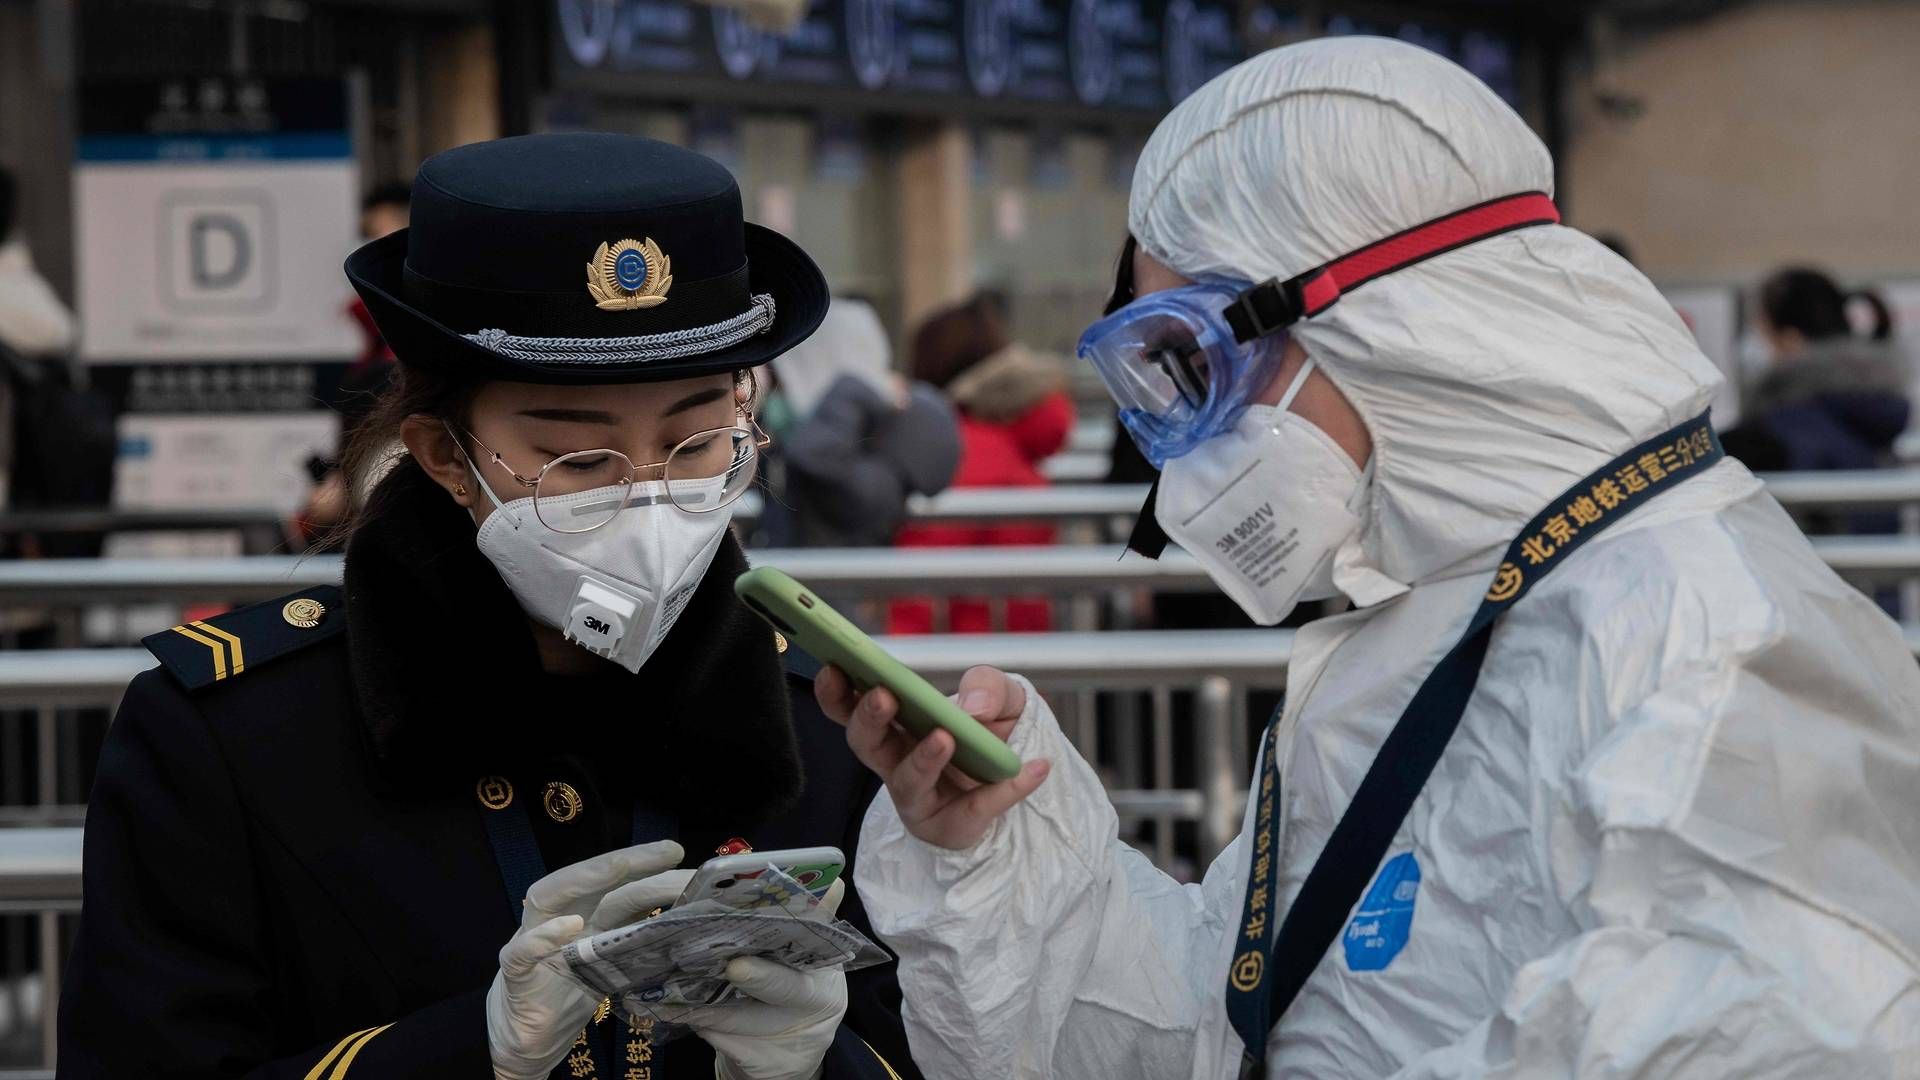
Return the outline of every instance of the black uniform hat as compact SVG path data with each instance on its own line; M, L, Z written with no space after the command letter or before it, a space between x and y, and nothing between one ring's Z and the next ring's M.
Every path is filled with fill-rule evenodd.
M433 156L421 166L413 190L409 228L361 247L347 259L346 273L401 363L488 378L547 383L621 383L673 379L761 364L802 341L817 328L828 306L828 290L819 269L795 243L773 231L744 221L738 187L728 170L698 153L663 142L629 135L574 133L517 137L468 145Z

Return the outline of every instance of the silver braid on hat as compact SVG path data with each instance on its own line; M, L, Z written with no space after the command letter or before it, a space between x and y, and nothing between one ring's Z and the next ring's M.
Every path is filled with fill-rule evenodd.
M771 294L754 294L746 312L710 325L651 334L611 338L535 337L514 335L500 329L485 329L462 337L497 354L522 361L538 363L609 364L672 360L714 352L737 345L769 329L775 320L775 301Z

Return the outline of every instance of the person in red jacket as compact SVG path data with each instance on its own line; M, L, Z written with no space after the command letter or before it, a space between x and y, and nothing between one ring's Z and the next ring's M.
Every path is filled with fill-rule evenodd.
M961 453L952 487L1034 487L1049 484L1039 465L1063 447L1075 420L1073 404L1066 391L1068 372L1062 360L1030 350L1010 339L1001 305L984 294L928 318L916 331L912 345L912 376L941 388L954 400L959 418ZM951 632L1044 631L1051 629L1051 605L1045 597L1023 596L998 600L975 596L947 598L945 628ZM1056 530L1042 523L1007 522L991 524L952 523L903 526L895 539L898 546L992 546L1051 544ZM891 605L888 620L891 633L926 633L939 629L937 603L930 598L904 598Z

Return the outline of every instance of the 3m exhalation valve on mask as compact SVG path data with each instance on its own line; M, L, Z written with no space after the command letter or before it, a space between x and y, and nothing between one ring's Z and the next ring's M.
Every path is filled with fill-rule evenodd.
M1212 438L1234 430L1251 401L1266 388L1279 368L1287 329L1328 309L1344 294L1376 278L1462 246L1516 229L1559 223L1559 213L1547 194L1528 192L1494 199L1401 231L1286 280L1272 279L1260 283L1208 282L1146 294L1093 325L1081 338L1078 355L1092 363L1120 407L1120 420L1148 460L1160 468ZM1155 519L1157 481L1136 521L1127 547L1150 558L1158 556L1169 540Z
M604 657L613 657L640 613L642 601L629 595L618 587L583 575L572 599L566 624L562 629L565 637L586 649Z
M482 484L497 510L479 527L475 541L529 616L561 631L568 640L632 672L638 672L669 632L704 577L726 534L731 514L725 507L710 513L684 511L666 498L662 480L585 491L569 498L584 501L624 498L632 508L601 528L575 533L558 533L538 521L531 496L505 504ZM701 488L719 488L724 476L698 481Z

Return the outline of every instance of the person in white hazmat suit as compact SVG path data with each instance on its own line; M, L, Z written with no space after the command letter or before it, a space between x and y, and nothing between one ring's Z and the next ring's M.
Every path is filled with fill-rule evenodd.
M1460 67L1390 40L1348 38L1293 45L1246 60L1183 102L1159 125L1138 162L1129 210L1136 298L1089 332L1089 353L1130 414L1135 440L1164 459L1156 516L1260 622L1276 622L1300 595L1345 593L1358 607L1298 630L1286 704L1262 751L1242 833L1195 886L1175 883L1122 841L1101 784L1025 679L975 668L957 698L1029 762L1017 779L978 787L947 768L953 740L938 732L917 744L889 723L895 703L883 689L859 697L829 668L816 690L861 757L888 781L864 822L855 881L875 926L898 953L911 1046L928 1076L945 1077L1360 1077L1920 1077L1920 675L1896 625L1827 569L1760 482L1714 444L1701 418L1720 381L1670 307L1641 275L1587 236L1552 223L1550 156L1517 115ZM1404 712L1429 727L1413 698L1465 670L1464 710L1404 815L1389 812L1380 852L1327 850ZM1199 332L1158 358L1150 319L1117 337L1102 325L1193 299L1191 280L1246 300L1227 346ZM1302 953L1281 938L1323 853L1333 871L1356 864L1366 895L1340 897L1331 932ZM1266 515L1286 542L1238 560L1219 545ZM1282 1011L1247 1008L1290 965L1305 985ZM1237 417L1207 411L1238 392Z

